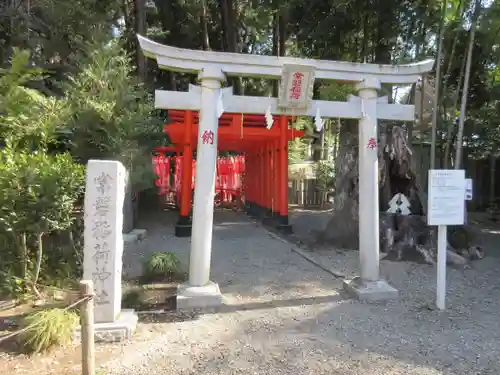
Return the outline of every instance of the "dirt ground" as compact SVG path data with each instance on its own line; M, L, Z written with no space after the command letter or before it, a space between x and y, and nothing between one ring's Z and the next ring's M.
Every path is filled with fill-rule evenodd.
M96 346L97 375L252 374L331 374L346 375L395 374L498 375L500 370L497 359L500 355L500 328L497 317L500 306L498 273L500 269L500 225L471 215L486 253L486 259L474 262L471 270L448 269L448 311L440 313L432 309L435 292L435 272L433 267L403 262L381 262L381 275L401 292L399 300L383 304L365 304L350 299L342 294L340 281L290 251L290 245L270 237L265 230L234 213L216 215L214 231L214 251L212 263L212 279L218 282L224 295L224 305L218 314L182 315L167 311L160 314L141 313L139 326L131 342ZM80 373L80 347L75 345L43 355L28 357L0 351L0 371L10 375L38 374L71 375ZM142 225L148 229L147 239L131 252L124 254L124 273L135 278L140 272L140 260L157 251L174 251L187 264L190 240L174 238L172 234L172 215L151 215ZM358 254L354 252L337 252L330 249L320 249L312 254L324 267L338 270L353 276L358 272ZM304 239L328 221L329 213L312 210L296 210L291 214L297 238ZM149 308L167 297L150 295L157 300Z

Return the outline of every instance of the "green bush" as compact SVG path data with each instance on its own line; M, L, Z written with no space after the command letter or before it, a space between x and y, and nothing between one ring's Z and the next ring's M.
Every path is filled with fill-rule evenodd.
M46 148L50 143L55 141L57 132L65 127L70 115L69 108L63 100L46 96L36 90L25 87L31 82L43 80L44 76L43 70L31 67L29 62L30 54L26 51L15 50L10 69L6 70L0 69L0 140L14 149L32 151Z
M33 264L33 283L38 280L44 256L43 247L43 237L55 231L68 230L74 221L74 206L83 193L84 185L84 167L74 162L69 154L49 155L43 152L16 151L8 147L0 151L0 226L3 230L11 235L17 248L19 263L19 276L25 278L28 272L28 267ZM36 247L36 261L31 263L29 247L30 238Z
M143 290L132 289L124 293L122 297L122 307L125 308L139 309L144 303L144 298L145 298Z
M46 96L36 90L27 88L31 82L44 79L44 72L29 65L29 53L25 51L15 51L10 69L0 69L0 266L10 280L2 281L4 293L20 293L12 276L26 278L37 282L41 270L49 258L44 250L44 243L50 238L49 243L56 237L68 237L68 233L74 230L74 211L76 203L83 193L84 185L84 167L74 162L71 155L67 154L52 155L49 151L58 141L60 131L65 129L71 114L71 108L65 99ZM69 273L59 267L62 259L74 259L63 252L56 246L50 248L50 256L57 259L58 267L54 270L64 274ZM72 253L76 253L74 242L70 242Z
M153 99L144 86L140 84L134 74L134 68L130 58L118 41L104 43L99 40L88 45L80 61L78 74L70 77L70 82L66 87L66 100L71 111L69 124L70 142L70 149L73 156L84 163L91 158L120 160L129 172L132 189L135 193L154 186L155 176L152 169L151 158L151 151L154 146L166 145L167 137L162 128L164 120L153 116L154 112Z
M321 190L326 191L333 189L334 185L334 166L332 161L326 160L321 160L316 163L315 169L316 177L318 182L318 186Z
M21 338L24 350L29 353L37 353L45 351L53 347L66 345L71 342L74 329L76 328L78 321L78 315L74 312L56 308L52 309L40 310L28 315L24 321L24 327L28 328L23 332Z
M143 269L143 277L149 281L163 279L168 279L170 280L178 278L182 273L182 266L180 261L177 255L169 252L162 253L156 252L146 261L144 262Z

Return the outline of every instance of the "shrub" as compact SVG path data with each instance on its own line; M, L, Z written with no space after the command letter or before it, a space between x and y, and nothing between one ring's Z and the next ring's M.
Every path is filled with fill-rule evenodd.
M16 151L8 147L0 151L0 228L11 234L18 249L18 257L20 265L19 275L24 278L27 274L29 261L29 238L36 243L36 257L33 282L37 281L43 261L43 240L44 236L53 232L69 229L74 220L74 205L83 193L84 185L84 167L74 162L69 154L49 155L43 152Z
M107 44L97 38L95 42L89 43L79 61L79 73L69 78L69 83L66 87L66 99L71 112L69 124L70 149L73 156L85 164L90 158L119 160L126 166L129 173L133 194L154 186L155 177L151 165L151 147L163 145L167 142L167 136L162 130L164 119L159 119L154 116L154 107L152 98L145 87L134 76L134 68L130 58L117 40Z
M73 332L78 322L78 315L74 312L56 308L41 310L28 315L24 321L24 326L28 328L21 336L24 349L29 353L39 353L55 346L61 346L70 343L72 339Z
M161 253L158 252L153 254L144 264L143 271L143 275L146 280L169 279L173 279L179 277L182 273L182 266L180 261L177 255L169 252Z
M74 205L83 192L84 182L84 167L75 163L69 154L52 155L49 151L57 142L59 132L65 129L71 114L70 107L64 99L46 96L36 90L27 88L28 83L43 80L43 70L29 67L29 52L15 50L10 69L0 69L0 248L1 268L14 276L31 279L36 282L40 274L41 267L47 263L47 257L43 249L45 238L59 232L68 231L74 222ZM67 259L66 255L51 248L54 258ZM7 285L5 293L18 293L17 288Z
M318 186L321 190L326 191L332 189L334 185L334 166L332 162L328 160L321 160L323 161L318 161L315 167L316 177L318 182Z
M144 294L142 290L133 289L128 291L123 294L122 299L122 307L125 308L130 308L137 309L141 307L144 303Z

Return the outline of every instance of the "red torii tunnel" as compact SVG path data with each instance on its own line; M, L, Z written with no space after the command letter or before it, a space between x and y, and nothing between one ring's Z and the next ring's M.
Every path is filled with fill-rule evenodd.
M291 116L275 116L272 128L266 129L265 115L224 113L219 119L218 134L218 151L225 151L242 152L245 156L245 174L243 181L244 206L247 213L277 227L285 232L291 232L288 215L288 142L304 135L304 131L299 131L289 127ZM175 231L175 235L179 237L187 237L191 235L191 222L192 192L191 188L193 152L196 148L198 139L205 137L205 141L210 141L209 135L198 134L199 113L195 111L169 110L170 123L164 126L164 131L168 133L178 155L183 154L182 165L180 211Z

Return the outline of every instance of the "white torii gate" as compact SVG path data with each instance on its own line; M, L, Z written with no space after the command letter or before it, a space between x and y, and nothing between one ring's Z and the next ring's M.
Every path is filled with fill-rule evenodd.
M434 61L430 60L408 65L390 65L366 64L292 58L191 50L162 45L138 35L140 44L145 56L156 59L160 68L175 71L197 73L201 83L200 87L190 85L189 92L179 92L156 90L155 95L155 107L168 109L199 110L200 116L198 135L202 136L207 131L215 135L212 143L197 142L197 160L193 212L192 235L188 283L178 286L177 309L198 308L217 305L222 302L220 290L217 284L209 280L211 256L217 149L218 105L222 99L224 111L232 113L252 113L263 114L269 110L275 115L286 114L280 106L277 98L234 96L231 88L221 89L221 84L227 76L246 76L279 79L282 75L285 66L304 66L314 70L314 78L355 83L360 97L351 96L347 102L312 100L307 107L294 111L295 115L314 116L319 112L324 117L359 119L359 242L361 276L346 282L345 287L362 299L373 300L395 298L399 292L379 277L379 227L377 127L377 120L414 121L414 105L388 104L387 97L378 97L381 83L400 84L412 84L432 69Z

